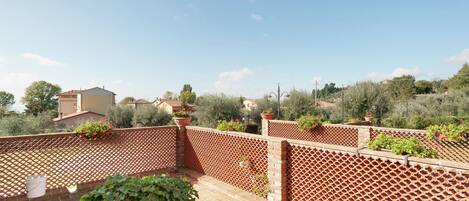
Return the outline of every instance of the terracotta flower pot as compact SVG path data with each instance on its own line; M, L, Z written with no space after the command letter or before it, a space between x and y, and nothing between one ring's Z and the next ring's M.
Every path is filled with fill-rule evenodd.
M273 120L273 114L269 114L261 113L261 117L264 119L269 120Z
M191 121L191 117L174 117L173 120L175 121L176 125L181 126L185 126L189 125Z

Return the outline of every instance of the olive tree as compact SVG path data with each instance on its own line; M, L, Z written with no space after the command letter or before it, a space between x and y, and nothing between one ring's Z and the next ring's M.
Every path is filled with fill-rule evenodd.
M226 120L228 121L233 120L237 120L241 119L242 115L241 111L242 105L239 100L239 98L229 97L223 94L211 94L198 97L195 103L196 107L196 111L193 115L197 124L203 126L215 128L218 121L222 120Z

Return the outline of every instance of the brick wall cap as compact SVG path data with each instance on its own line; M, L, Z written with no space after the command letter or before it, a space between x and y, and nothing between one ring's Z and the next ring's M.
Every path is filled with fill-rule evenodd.
M361 128L365 129L369 129L372 127L370 126L361 126L353 125L335 124L322 124L322 126L327 127L345 128L359 129ZM278 120L269 120L269 122L276 123L294 124L298 124L294 121Z

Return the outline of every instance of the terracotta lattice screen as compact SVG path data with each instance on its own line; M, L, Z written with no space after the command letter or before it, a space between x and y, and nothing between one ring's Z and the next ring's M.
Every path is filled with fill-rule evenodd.
M429 140L426 136L425 130L412 130L398 129L376 128L371 128L371 138L375 138L378 134L383 133L397 137L407 138L410 137L415 137L423 143L432 148L438 152L438 158L453 161L469 163L469 142L453 142L433 140Z
M115 130L101 139L90 141L79 137L72 133L43 135L20 137L0 138L0 199L25 194L25 180L27 176L35 174L47 174L47 189L57 189L65 187L69 183L74 182L81 184L103 180L108 176L118 173L127 174L142 174L151 173L159 170L176 168L176 143L177 127L173 126L162 127Z
M265 177L267 173L267 141L239 135L232 135L222 132L209 129L194 127L187 127L187 136L185 140L185 167L213 177L230 184L251 192L259 194L266 184L267 181L260 179ZM250 164L248 168L239 165L243 158L247 159Z
M402 165L398 162L392 162L385 160L334 151L321 150L314 147L291 144L287 150L287 192L288 200L432 200L436 201L443 200L467 200L469 197L469 175L460 173L450 172L439 169L425 168L418 166L410 166Z
M290 139L303 140L322 143L329 144L339 145L353 147L357 147L358 141L358 128L339 126L341 125L326 125L318 127L310 131L300 131L300 130L296 122L280 121L269 121L268 126L268 136L280 137Z

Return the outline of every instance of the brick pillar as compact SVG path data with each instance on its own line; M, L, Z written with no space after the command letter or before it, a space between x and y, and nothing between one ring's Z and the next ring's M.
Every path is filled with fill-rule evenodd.
M187 131L185 126L178 126L176 138L176 166L177 168L181 168L184 167L184 153L185 139L186 133Z
M270 121L266 119L262 119L262 123L261 134L264 136L268 136L269 128L268 129L269 122Z
M287 178L286 167L286 163L287 145L288 145L287 141L283 140L270 139L268 143L268 175L270 191L267 197L268 201L286 201L286 186Z
M358 148L361 148L366 147L368 142L370 141L371 137L371 128L369 127L365 127L363 128L359 128L358 131Z

